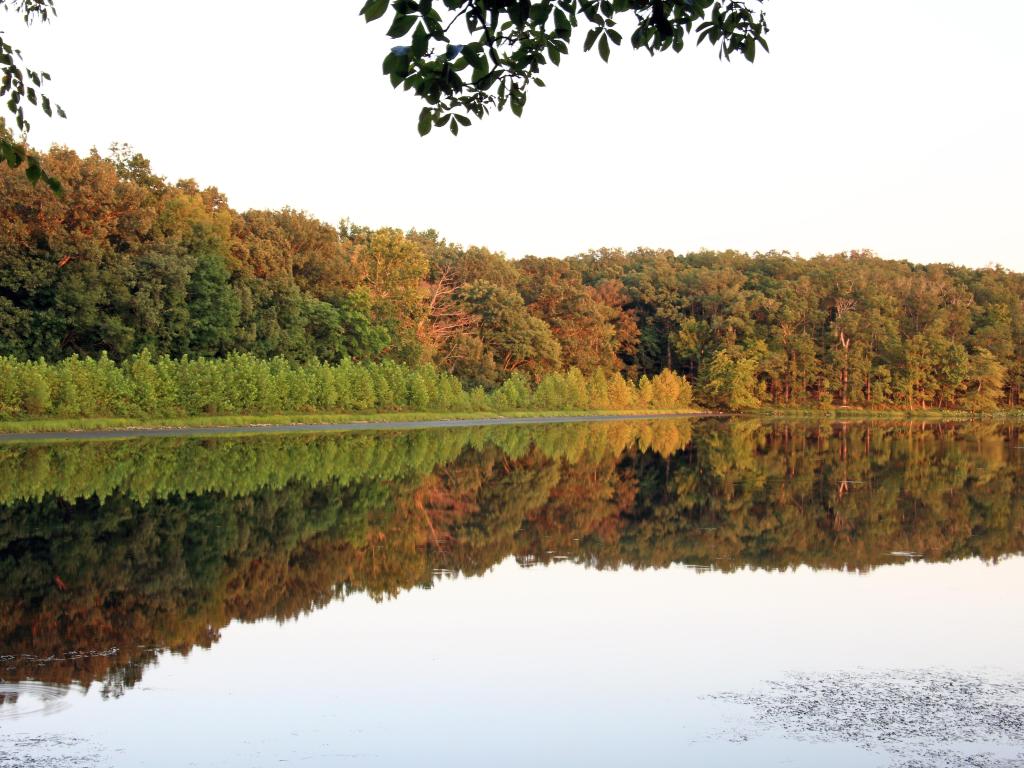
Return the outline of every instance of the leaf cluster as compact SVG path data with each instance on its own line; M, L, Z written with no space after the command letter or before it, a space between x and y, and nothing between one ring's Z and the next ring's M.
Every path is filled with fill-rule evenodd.
M759 0L395 0L366 0L360 13L369 23L387 15L391 22L386 34L402 43L393 47L383 61L383 72L395 87L401 86L427 102L420 114L418 128L422 136L435 127L448 127L453 134L494 109L510 108L517 117L522 113L530 86L545 87L539 73L547 64L559 65L576 33L584 34L584 52L596 48L603 61L609 61L612 45L620 46L625 38L621 29L631 28L628 44L651 54L683 50L687 38L695 33L697 44L705 42L718 47L720 57L727 59L737 52L753 63L759 46L767 51L767 27Z
M32 69L24 65L21 50L14 47L4 39L4 33L0 29L0 100L5 101L7 110L13 117L15 125L20 132L27 133L32 126L25 113L25 104L38 108L49 118L55 113L65 119L66 114L60 105L53 103L43 90L44 84L52 79L47 72ZM56 193L60 194L62 190L60 182L44 171L37 157L31 154L4 131L0 122L0 163L5 162L12 168L24 165L26 177L34 184L41 181ZM55 14L53 0L0 0L0 10L13 11L20 16L27 26L36 20L46 22Z

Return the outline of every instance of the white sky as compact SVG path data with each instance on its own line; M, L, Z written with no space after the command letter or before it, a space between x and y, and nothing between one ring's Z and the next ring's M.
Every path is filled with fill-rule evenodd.
M622 47L607 66L595 55L574 54L543 76L550 87L532 92L522 119L496 114L456 138L436 132L421 140L414 129L420 104L411 94L392 90L379 65L391 45L384 20L368 26L357 15L361 0L312 0L299 4L253 0L57 1L59 17L50 25L24 30L10 13L0 20L9 35L55 79L49 93L68 110L68 121L34 120L32 144L65 143L81 151L123 140L147 155L158 173L218 186L237 208L295 206L333 223L346 216L361 224L437 229L451 241L486 245L510 254L567 255L597 246L694 248L785 249L803 254L869 247L886 257L1024 268L1024 49L1012 35L1024 26L1024 2L1012 0L973 4L940 0L768 0L772 53L751 66L741 59L721 64L708 48L652 58Z

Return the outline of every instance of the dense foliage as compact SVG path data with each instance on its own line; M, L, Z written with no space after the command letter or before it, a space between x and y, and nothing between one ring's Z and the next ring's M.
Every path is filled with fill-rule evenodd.
M388 361L381 363L355 363L347 359L335 366L321 363L293 364L282 358L264 360L249 354L232 354L223 359L160 358L154 361L146 350L117 365L104 354L98 359L72 357L55 364L24 362L0 356L0 419L23 416L77 418L112 417L172 417L222 414L338 413L410 411L435 413L532 410L676 410L689 408L693 397L687 380L667 370L650 379L644 376L634 385L615 373L608 376L600 369L586 377L578 368L544 374L535 386L518 372L489 392L479 386L467 391L458 379L429 365L412 367Z
M395 88L401 85L427 103L420 114L419 131L424 135L434 126L448 126L453 135L470 122L470 115L480 118L492 109L510 107L516 116L521 115L530 85L545 86L538 74L549 64L558 65L562 56L569 54L574 31L586 28L583 51L595 49L607 63L612 46L620 46L625 30L632 48L654 54L671 50L679 53L694 32L697 45L706 41L718 47L720 58L737 52L753 63L759 46L767 51L765 18L759 7L761 0L515 0L366 0L361 12L368 22L386 15L390 22L387 35L404 43L393 47L381 66Z
M66 183L60 199L9 168L0 168L0 356L55 363L75 355L133 365L146 350L156 366L165 354L202 369L196 358L232 358L228 366L257 364L241 354L310 365L389 360L421 371L426 364L490 393L517 374L536 385L546 374L577 369L586 377L620 374L634 383L668 369L687 378L699 403L734 410L765 404L984 409L1019 405L1024 374L1024 276L1007 271L885 261L863 251L803 259L780 253L701 252L679 255L663 250L599 250L563 259L529 257L513 262L485 248L453 246L434 233L326 224L294 210L236 212L215 188L201 189L190 180L171 184L153 173L146 159L120 146L107 158L53 148L44 160Z
M592 568L661 567L676 563L719 569L812 567L860 570L904 560L893 552L914 552L931 561L973 557L995 559L1024 550L1024 434L1010 423L766 423L744 419L660 421L279 438L87 442L0 445L0 652L5 653L4 679L103 681L112 695L136 681L161 647L183 652L216 642L220 628L232 620L288 619L356 591L382 598L456 574L477 575L512 555L524 566L568 558Z

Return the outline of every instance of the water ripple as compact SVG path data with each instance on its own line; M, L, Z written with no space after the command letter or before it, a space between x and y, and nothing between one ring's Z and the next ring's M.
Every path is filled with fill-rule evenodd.
M33 681L23 681L18 683L0 682L0 720L17 719L31 715L42 714L49 715L66 709L70 704L67 694L72 690L81 691L79 686L56 685Z

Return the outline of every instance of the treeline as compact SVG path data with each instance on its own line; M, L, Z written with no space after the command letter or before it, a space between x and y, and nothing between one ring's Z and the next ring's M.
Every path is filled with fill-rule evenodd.
M977 557L995 560L1024 550L1024 466L1019 459L1024 437L1018 424L1004 422L850 424L766 423L746 418L407 432L396 435L321 435L287 440L271 437L203 441L168 439L129 446L119 441L0 445L0 475L11 483L0 499L0 639L7 680L105 681L112 693L134 681L162 647L182 651L216 642L219 629L233 620L289 619L357 591L379 599L456 574L477 575L512 556L526 566L567 558L588 568L661 567L680 562L719 570L813 568L858 570L904 561L893 552L917 552L930 561Z
M415 367L430 364L472 387L493 390L517 373L535 382L551 372L619 373L633 382L667 369L687 377L702 404L735 409L763 404L986 409L1019 405L1024 373L1024 276L997 268L979 269L885 261L863 251L802 260L783 253L702 252L680 255L664 250L600 250L564 259L530 257L513 262L483 247L462 248L434 233L325 224L295 210L236 212L218 190L157 177L143 156L117 146L107 158L54 147L43 162L66 186L63 198L33 187L14 169L0 168L0 356L55 362L74 355L123 361L146 350L155 356L220 358L241 353L305 364L384 359Z
M10 357L0 357L0 419L20 417L171 417L216 414L338 413L407 411L444 413L533 410L678 410L690 407L693 393L686 379L666 369L651 379L643 375L636 384L598 369L586 376L577 368L543 374L535 384L517 371L488 392L480 385L467 390L458 378L431 365L409 366L390 361L357 363L347 358L335 365L320 362L294 363L280 357L265 360L248 353L231 353L223 359L152 357L147 350L116 363L103 353L96 359L73 356L56 363L19 361Z

